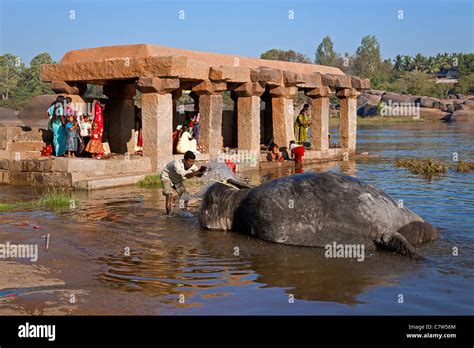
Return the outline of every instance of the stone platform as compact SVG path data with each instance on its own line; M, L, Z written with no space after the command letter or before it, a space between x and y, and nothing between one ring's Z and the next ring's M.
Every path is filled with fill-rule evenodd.
M131 156L127 159L125 156L118 156L113 158L100 160L89 158L66 158L44 157L36 159L23 160L5 159L0 160L0 183L15 185L40 186L49 187L69 187L79 189L94 189L114 187L134 184L142 179L151 172L151 163L149 158L144 158L140 156Z

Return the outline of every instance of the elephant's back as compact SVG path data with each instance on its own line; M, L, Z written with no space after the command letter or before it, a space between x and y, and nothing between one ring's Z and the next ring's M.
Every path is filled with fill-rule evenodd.
M396 230L417 217L407 209L399 208L396 202L382 191L359 180L348 176L328 172L326 173L308 173L290 176L271 181L251 190L236 211L236 219L238 228L242 231L270 241L288 244L310 246L323 246L333 242L370 244L382 231Z

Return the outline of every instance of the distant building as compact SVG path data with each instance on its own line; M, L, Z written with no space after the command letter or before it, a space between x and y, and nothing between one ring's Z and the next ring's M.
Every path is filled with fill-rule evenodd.
M456 68L453 68L447 69L444 68L435 74L436 79L436 83L446 83L453 84L458 82L457 77L458 73Z

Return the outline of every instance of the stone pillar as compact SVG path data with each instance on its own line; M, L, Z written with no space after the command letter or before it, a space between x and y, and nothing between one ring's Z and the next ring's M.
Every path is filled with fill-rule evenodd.
M336 94L340 101L340 114L339 137L339 146L342 148L347 148L350 154L355 154L356 144L357 115L357 96L360 94L354 89L348 88L344 88L337 91Z
M154 172L160 172L168 162L173 159L172 146L172 142L173 102L173 98L171 92L179 87L179 79L173 79L145 78L140 78L137 85L138 89L142 92L142 116L143 138L143 156L151 158L152 168Z
M109 97L108 110L106 111L109 118L108 123L108 140L110 147L112 153L119 153L123 154L128 151L127 144L133 137L133 131L135 127L135 109L133 97L136 95L136 88L135 84L111 84L104 86L104 94Z
M305 94L311 98L311 106L313 113L310 126L311 128L311 137L310 141L313 148L318 151L327 151L329 148L329 141L328 137L329 131L329 100L330 90L326 87L320 87L309 90Z
M193 87L192 92L199 96L198 100L199 102L200 121L199 144L203 146L205 152L209 154L211 158L216 157L221 149L223 148L222 125L222 112L223 105L221 92L227 89L226 83L216 83L208 81L204 81Z
M278 86L270 90L270 95L272 98L272 116L273 134L274 142L280 146L289 146L289 142L294 139L294 111L293 98L297 91L296 87L290 87Z
M258 83L252 82L243 84L235 89L234 92L238 97L237 104L237 111L238 113L237 120L238 134L237 132L238 148L240 150L244 150L255 151L258 155L260 151L260 96L264 93L264 88Z

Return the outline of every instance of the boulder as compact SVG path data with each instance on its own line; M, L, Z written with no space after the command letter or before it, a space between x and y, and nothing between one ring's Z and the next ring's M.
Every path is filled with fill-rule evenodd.
M36 127L46 129L48 121L47 114L47 110L56 99L56 95L40 95L32 98L19 114L18 117L27 127Z
M474 110L458 110L451 114L450 122L451 121L460 122L473 123L474 121Z
M2 107L0 107L0 125L5 126L24 126L23 122L18 118L18 111L17 111L13 109Z
M420 117L423 119L433 119L438 120L448 115L450 115L450 113L438 109L432 108L420 108Z
M357 110L357 115L365 117L366 116L376 116L378 112L377 109L377 105L367 103L363 106L359 107Z
M390 92L386 92L381 98L384 103L389 104L391 100L391 103L415 103L419 102L419 97L406 94L399 94Z
M462 110L474 110L474 100L465 100L464 103L460 104L462 105Z
M423 107L431 108L435 107L435 104L436 102L439 108L440 103L440 100L435 98L429 97L421 97L420 100L420 106Z
M459 101L456 99L457 100L453 99L440 99L440 102L446 105L455 104L455 102Z
M454 105L453 104L450 104L446 105L440 110L451 113L455 111L456 111L456 109Z
M377 105L380 101L381 100L381 96L373 94L365 93L363 93L359 95L357 99L357 103L358 107L363 106L367 104Z
M382 97L381 96L385 93L386 93L385 91L377 90L369 90L365 92L368 94L375 95Z

